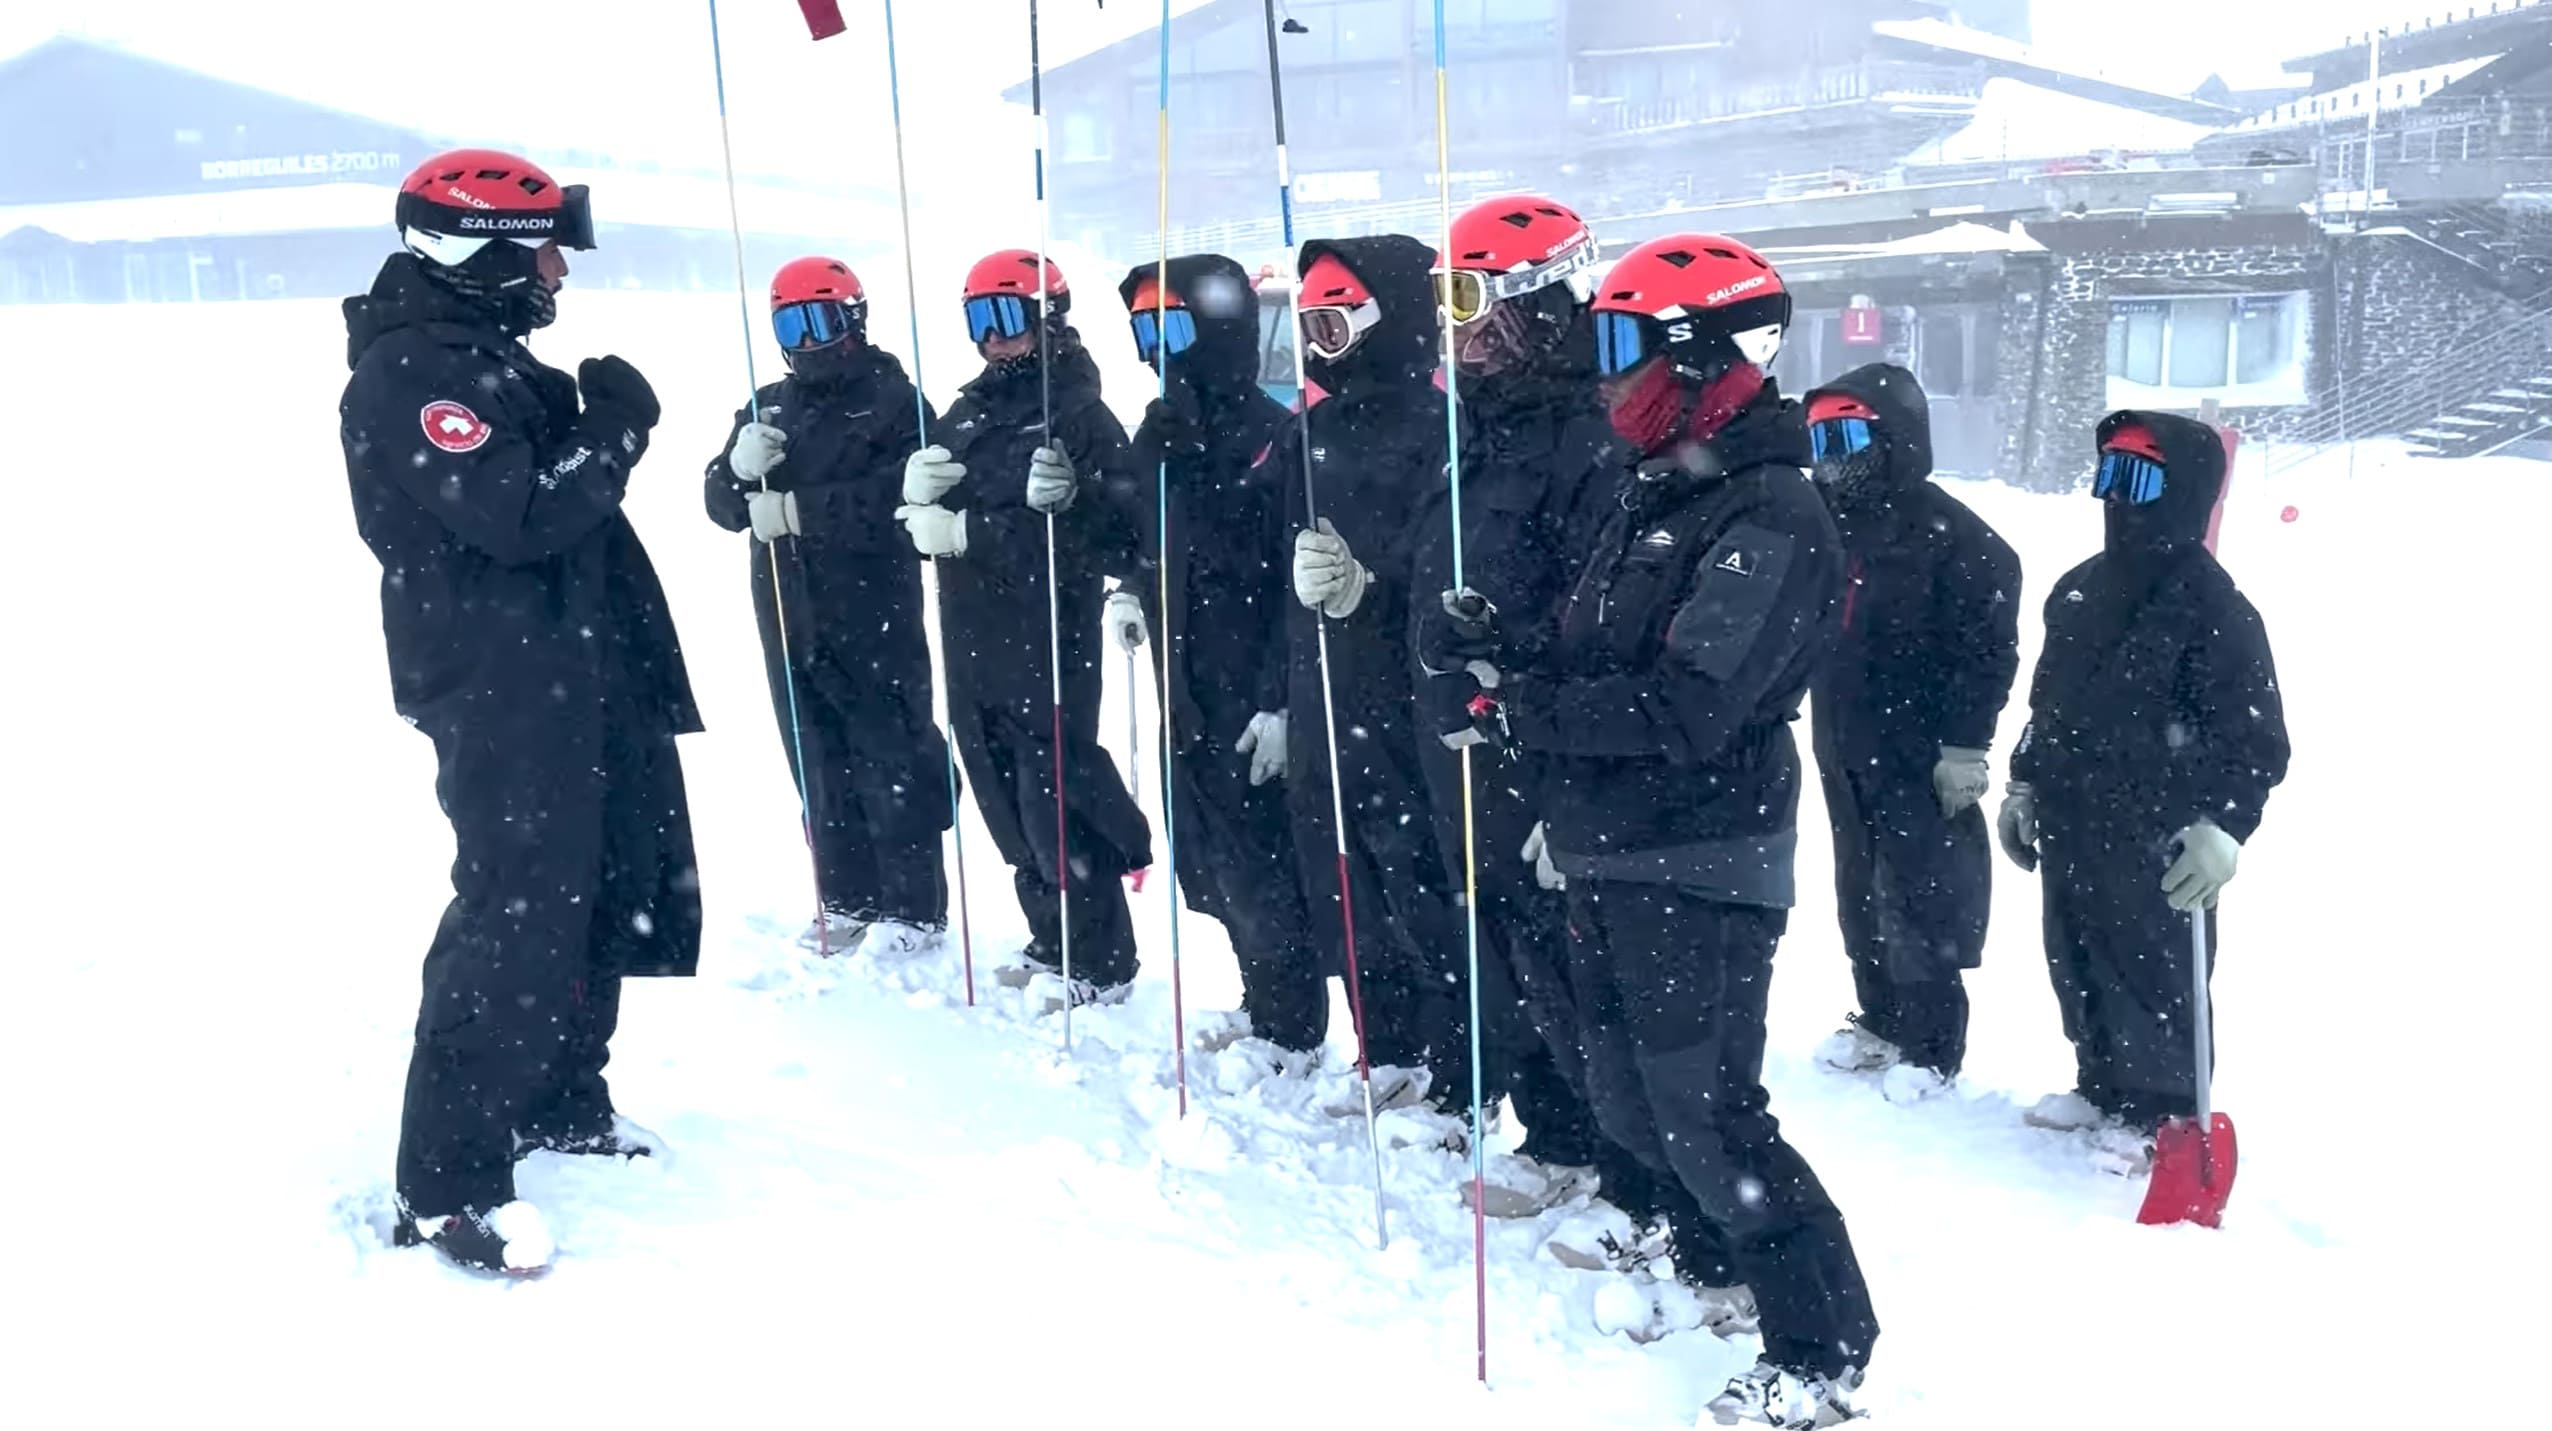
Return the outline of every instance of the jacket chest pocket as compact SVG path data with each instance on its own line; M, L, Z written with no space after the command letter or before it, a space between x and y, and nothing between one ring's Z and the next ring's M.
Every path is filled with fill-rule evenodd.
M1616 661L1634 660L1652 647L1675 603L1675 596L1688 576L1690 561L1672 545L1655 545L1655 533L1633 538L1629 547L1593 585L1591 619L1590 636Z

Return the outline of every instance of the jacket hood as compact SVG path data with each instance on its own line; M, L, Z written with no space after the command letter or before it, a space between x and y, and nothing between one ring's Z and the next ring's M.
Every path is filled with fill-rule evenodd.
M1895 491L1928 479L1934 468L1927 396L1912 372L1895 364L1877 363L1856 368L1810 391L1805 406L1812 407L1819 396L1834 395L1855 399L1877 415L1879 441L1887 459L1887 486Z
M1331 393L1346 396L1361 387L1385 387L1425 381L1438 364L1438 335L1434 325L1435 303L1431 275L1435 248L1413 237L1397 234L1308 241L1300 249L1298 275L1307 273L1323 255L1335 256L1371 290L1381 309L1378 325L1352 350L1334 363L1305 352L1306 373Z
M484 330L501 341L508 341L497 327L497 316L486 307L428 278L421 259L401 251L388 257L367 293L346 298L341 305L348 329L348 365L353 368L372 344L393 331L435 323L459 325Z
M2159 499L2138 507L2115 497L2106 502L2106 551L2124 557L2173 551L2202 543L2214 507L2223 490L2226 464L2222 440L2213 428L2194 419L2164 412L2121 410L2102 420L2095 432L2095 460L2112 435L2127 425L2141 425L2153 435L2164 455L2164 486Z
M1256 386L1260 363L1260 326L1257 296L1246 269L1235 260L1217 253L1173 257L1167 261L1168 288L1183 301L1197 327L1197 341L1187 352L1172 355L1168 365L1172 380L1183 378L1202 393L1225 395ZM1161 264L1144 264L1129 271L1118 290L1132 315L1135 294L1142 281L1159 275Z

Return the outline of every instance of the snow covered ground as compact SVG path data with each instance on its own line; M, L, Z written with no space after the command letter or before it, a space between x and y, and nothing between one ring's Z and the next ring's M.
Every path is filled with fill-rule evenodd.
M428 748L388 710L371 561L352 531L334 433L344 338L331 304L0 310L0 378L14 429L0 540L0 744L8 765L0 1077L7 1098L10 1351L0 1402L17 1426L163 1425L218 1409L261 1425L447 1425L499 1402L519 1425L564 1412L614 1426L921 1425L1679 1427L1749 1351L1691 1332L1641 1348L1592 1326L1603 1277L1550 1263L1529 1223L1490 1227L1491 1393L1472 1387L1470 1228L1454 1160L1410 1114L1387 1125L1392 1246L1375 1250L1360 1126L1319 1115L1300 1079L1258 1080L1246 1048L1190 1058L1187 1119L1171 1093L1167 915L1159 882L1141 900L1147 970L1133 1002L1077 1019L1077 1057L998 989L964 1009L952 959L895 969L816 964L785 946L810 904L796 815L755 662L742 544L699 515L696 478L739 396L732 299L571 293L540 349L556 360L617 349L654 377L668 410L631 505L670 588L711 730L685 743L711 931L698 981L632 983L612 1074L623 1108L672 1140L660 1163L529 1167L564 1249L551 1277L518 1287L472 1281L380 1239L417 963L447 890ZM1885 1426L1956 1428L2515 1425L2498 1341L2527 1316L2540 1190L2510 1121L2529 1117L2547 938L2535 912L2544 846L2536 556L2552 483L2525 461L2424 464L2374 446L2265 477L2247 453L2222 544L2276 640L2297 757L2224 907L2219 1104L2242 1120L2242 1184L2223 1232L2133 1226L2140 1187L2093 1171L2078 1145L2021 1127L2017 1109L2070 1077L2037 945L2035 888L2004 866L1963 1095L1907 1111L1806 1061L1849 1004L1820 834L1810 833L1772 1010L1774 1106L1848 1213L1885 1327L1866 1400ZM2099 531L2090 500L1961 486L2024 554L2030 612ZM988 841L968 828L979 972L1023 936ZM1238 993L1216 926L1181 922L1191 1028ZM1113 322L1084 319L1103 354L1125 347ZM1125 731L1120 671L1104 729Z

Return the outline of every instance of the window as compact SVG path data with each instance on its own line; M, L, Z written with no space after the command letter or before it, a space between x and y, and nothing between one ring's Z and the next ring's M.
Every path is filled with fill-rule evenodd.
M2120 299L2111 303L2107 347L2108 401L2112 407L2150 406L2170 410L2191 410L2210 397L2228 406L2283 406L2304 403L2309 296L2301 293L2263 295Z
M1950 312L1924 314L1920 321L1919 366L1918 378L1927 395L1934 397L1958 397L1965 393L1966 360L1964 315Z
M1085 162L1106 160L1111 157L1110 138L1107 127L1097 115L1085 110L1077 110L1064 113L1057 155L1063 162Z

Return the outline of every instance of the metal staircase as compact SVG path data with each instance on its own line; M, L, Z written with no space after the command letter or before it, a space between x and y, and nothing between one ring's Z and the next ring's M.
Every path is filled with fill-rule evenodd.
M2272 473L2299 464L2327 446L2378 437L2406 437L2413 454L2440 457L2482 456L2537 435L2552 437L2552 297L2543 297L2523 316L2470 334L2454 346L2449 357L2390 386L2363 393L2334 389L2316 398L2316 416L2285 435L2279 456L2270 463Z

